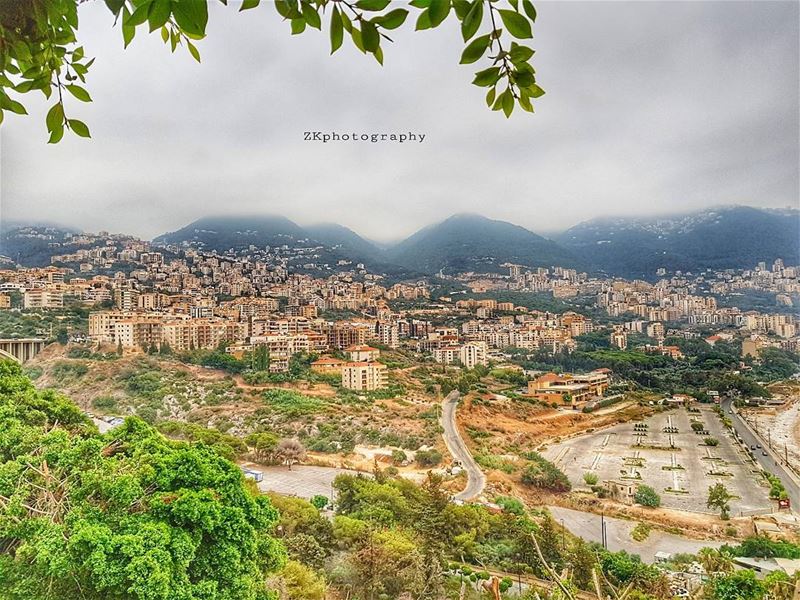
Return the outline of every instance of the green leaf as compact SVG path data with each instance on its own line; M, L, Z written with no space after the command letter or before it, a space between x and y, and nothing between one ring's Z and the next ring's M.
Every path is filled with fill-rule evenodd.
M544 95L546 93L545 92L542 88L535 84L533 84L527 88L530 92L531 96L534 98L538 98Z
M85 123L79 120L75 119L68 119L67 123L74 133L81 137L87 138L91 137L89 130Z
M461 57L460 64L470 64L475 62L483 56L489 46L491 39L491 35L487 34L474 39L464 50Z
M491 107L494 101L495 101L496 93L496 87L493 87L487 92L486 99L487 106Z
M124 5L125 0L105 0L105 4L114 15L117 16Z
M50 137L48 141L49 144L54 144L59 142L63 137L64 131L64 127L63 123L61 123L51 131Z
M311 6L310 2L304 2L301 4L303 17L308 25L321 31L321 19L319 14L315 8Z
M400 8L391 11L372 20L378 25L379 25L385 29L390 30L400 27L405 21L408 15L408 10Z
M352 27L350 33L354 44L362 53L366 53L363 42L361 31L356 27Z
M532 38L532 33L530 23L525 17L518 13L510 10L499 10L500 15L506 28L512 36L521 39L525 39Z
M300 17L301 18L295 18L291 20L291 33L294 35L299 34L304 32L306 27L306 22L304 18Z
M83 102L92 102L91 98L88 92L83 88L77 85L71 84L73 85L65 85L66 88L74 97Z
M0 108L6 109L16 114L25 115L28 113L22 104L18 102L13 100L9 97L0 91Z
M161 28L161 36L163 43L167 43L169 39L169 32L168 28L165 26Z
M200 64L201 60L200 54L196 46L187 40L187 42L186 42L188 50L193 58Z
M353 29L351 19L342 11L340 14L344 31L351 33L352 29Z
M532 22L536 22L537 13L535 8L531 1L532 0L523 0L523 8L525 12Z
M514 98L509 87L501 94L501 101L502 109L507 118L512 114L514 106Z
M300 18L302 15L297 9L286 0L275 0L274 4L278 13L285 19L291 19Z
M525 46L516 45L516 46L512 48L509 54L511 60L514 64L527 62L534 54L534 50Z
M340 48L343 42L343 26L340 12L339 11L338 6L334 6L331 14L330 29L331 51L332 55L336 50Z
M64 118L63 105L59 102L51 107L46 116L46 122L47 130L52 132L55 129L60 125L63 125Z
M523 88L527 88L535 83L535 79L532 73L521 71L517 71L514 77L514 81L519 87Z
M429 14L428 10L426 10L420 14L416 22L415 29L417 31L429 29L431 28L431 23Z
M358 0L355 4L356 7L362 10L369 11L381 11L386 8L389 4L391 0Z
M462 22L461 26L462 36L465 42L472 38L478 30L481 24L483 17L483 0L474 0L474 2L465 18Z
M382 65L384 64L384 57L382 49L379 47L374 51L373 55L379 64Z
M427 8L431 5L431 0L411 0L410 5L416 8Z
M475 85L482 87L486 87L493 86L500 78L500 67L492 67L475 73L475 77L472 83Z
M157 29L165 25L169 18L171 11L170 0L156 0L151 4L148 16L149 30L151 33Z
M452 2L454 10L459 21L463 21L469 12L471 8L471 6L468 0L453 0Z
M361 32L364 48L367 52L374 52L379 48L380 42L380 36L375 24L367 20L362 20Z
M127 17L127 19L123 20L123 24L134 27L139 25L143 23L147 20L150 8L150 4L143 4L145 5L138 6L131 15Z
M518 101L521 108L526 111L533 113L534 110L529 98L525 95L521 95Z
M201 36L205 35L205 31L208 19L208 7L207 2L195 0L172 0L172 11L176 22L184 32Z
M4 117L4 113L0 108L0 124L2 124Z
M240 12L246 10L252 9L257 7L260 3L260 0L243 0L240 8Z
M429 15L430 25L434 28L441 24L448 16L451 8L451 0L431 0L431 3L427 11Z
M126 15L130 15L127 8L123 8L123 20L121 29L123 35L124 47L127 48L130 43L133 39L135 35L136 27L126 24Z

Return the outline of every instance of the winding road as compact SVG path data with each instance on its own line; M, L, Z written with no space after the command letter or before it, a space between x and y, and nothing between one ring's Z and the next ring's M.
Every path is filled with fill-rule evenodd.
M468 479L466 487L452 498L456 501L466 501L477 497L483 492L486 482L486 477L471 455L458 430L456 422L456 411L460 394L456 389L445 397L442 403L441 423L443 430L443 437L446 445L454 460L459 462L462 468L466 471Z

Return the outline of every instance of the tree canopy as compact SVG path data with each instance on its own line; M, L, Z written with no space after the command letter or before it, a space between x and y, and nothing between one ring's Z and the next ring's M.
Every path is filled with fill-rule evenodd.
M464 45L460 64L484 62L471 83L487 89L486 104L509 117L516 106L533 113L532 101L545 93L537 84L531 61L535 50L516 41L532 39L532 27L537 15L531 0L411 0L408 8L395 8L389 0L275 0L271 3L280 17L288 22L292 35L301 34L307 29L328 30L332 54L341 48L346 37L362 53L371 55L382 65L384 60L384 44L391 41L390 32L404 25L412 8L416 12L415 31L436 29L451 17L458 21ZM79 40L79 0L0 0L0 123L5 111L21 115L27 114L24 104L13 97L37 90L55 100L47 114L46 122L50 143L58 143L67 129L82 137L91 137L85 122L70 117L64 97L91 103L91 95L83 85L95 58L88 59ZM157 33L173 52L183 46L198 62L202 59L195 43L205 37L209 15L207 2L194 0L105 0L114 24L119 23L125 48L131 43L138 32ZM241 0L240 11L258 8L261 0Z
M246 485L240 470L207 445L168 440L138 418L128 418L122 426L102 435L72 402L50 391L37 391L15 363L4 361L0 363L0 573L0 597L16 600L75 598L113 600L264 600L272 596L266 586L266 574L284 566L285 550L270 534L279 516L269 499Z

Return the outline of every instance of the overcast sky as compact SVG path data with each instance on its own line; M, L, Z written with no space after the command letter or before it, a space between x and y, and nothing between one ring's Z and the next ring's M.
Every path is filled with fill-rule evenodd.
M88 230L122 231L149 238L213 213L279 213L304 224L333 220L378 240L396 239L456 212L477 212L547 233L596 216L665 213L725 204L779 207L797 204L799 195L798 2L538 2L534 65L545 96L536 101L536 114L518 113L509 120L485 108L484 91L470 84L475 68L458 64L462 43L454 17L435 31L414 32L411 20L385 49L385 67L346 45L331 58L327 31L292 36L271 5L243 13L213 3L206 39L198 43L204 60L200 66L182 49L173 56L157 35L140 32L127 51L109 13L100 0L80 6L80 34L88 56L98 57L88 76L93 103L69 102L68 113L89 123L92 140L67 135L58 146L48 145L43 116L48 106L36 96L26 100L31 117L6 116L2 129L2 219L43 220ZM426 134L424 143L311 143L303 141L304 130Z

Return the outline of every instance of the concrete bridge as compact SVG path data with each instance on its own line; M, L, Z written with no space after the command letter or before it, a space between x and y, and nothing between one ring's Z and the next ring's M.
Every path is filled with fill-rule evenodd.
M18 339L0 339L0 359L8 359L13 360L19 363L23 363L31 359L43 349L45 345L45 340L37 338L22 338Z

